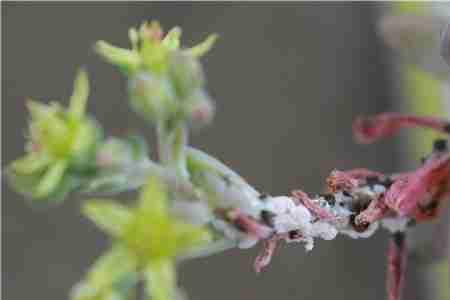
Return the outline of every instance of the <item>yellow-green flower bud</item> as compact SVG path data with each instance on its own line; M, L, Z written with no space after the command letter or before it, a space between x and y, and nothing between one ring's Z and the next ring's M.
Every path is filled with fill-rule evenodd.
M132 78L129 82L129 92L131 104L134 110L139 114L146 118L146 119L154 121L163 119L164 121L170 115L177 111L177 106L173 89L165 77L158 77L146 72L141 72Z
M169 56L169 69L168 67L169 76L175 88L178 97L181 99L188 97L192 92L201 87L204 83L204 75L202 67L198 60L192 56L182 52L178 51L173 51Z
M138 164L147 158L148 150L147 145L142 137L133 135L126 139L110 138L99 146L96 155L96 165L100 168L110 169L111 168L115 169L117 168L130 167L135 164Z
M191 125L195 127L204 125L210 123L214 116L215 110L215 106L213 102L207 93L203 89L199 89L191 94L188 98L183 105L183 108L187 118L191 124Z
M133 109L148 120L158 122L189 120L191 112L185 113L192 108L186 108L184 102L189 102L193 94L204 86L204 72L198 59L209 51L217 40L217 35L211 35L195 46L188 48L181 47L180 39L182 30L178 27L174 27L165 34L158 22L145 22L137 29L132 27L128 33L131 44L131 50L113 46L103 41L96 42L96 52L110 63L117 66L129 78L129 93ZM194 115L205 117L205 109L195 109ZM208 110L206 117L210 118L212 110ZM202 105L202 108L211 108L211 105ZM196 106L189 103L188 106Z

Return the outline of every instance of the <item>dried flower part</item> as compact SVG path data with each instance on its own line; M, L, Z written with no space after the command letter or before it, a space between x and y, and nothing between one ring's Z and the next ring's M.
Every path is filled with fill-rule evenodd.
M450 124L448 121L429 117L422 117L392 113L383 113L372 117L358 117L353 124L353 132L356 140L361 143L366 144L371 143L379 139L389 137L396 133L398 131L403 128L418 127L430 128L441 132L447 134L450 132Z
M403 233L394 234L389 244L387 257L388 256L387 274L386 281L388 296L388 300L401 300L405 275L407 254L406 243L405 237Z
M317 217L322 220L333 220L337 217L331 213L331 212L320 205L318 201L313 201L307 194L302 191L298 190L292 192L293 197L299 201L301 203L310 211Z
M278 236L274 236L264 241L264 244L261 250L261 251L255 259L254 264L254 269L256 273L260 273L264 267L265 267L269 264L276 249L277 243L279 239L279 237Z
M434 200L434 196L436 196L436 192L441 192L442 185L447 187L450 171L450 154L446 154L441 157L437 157L433 159L428 160L421 168L405 177L396 180L392 186L387 192L383 202L400 216L417 216L421 206L425 206Z
M344 172L336 170L335 170L333 171L332 171L330 176L326 179L327 185L328 187L331 192L342 191L346 191L351 190L358 186L359 182L358 182L357 178L354 177L354 174L348 172Z
M237 209L233 209L225 212L225 219L230 222L238 229L246 234L254 237L258 239L266 239L272 234L273 230L269 227L262 224L255 219L251 217L244 214Z
M367 208L360 213L355 217L355 223L359 226L367 226L372 223L381 219L386 216L389 211L389 209L384 200L382 195L382 197L381 198L372 200Z
M345 171L340 171L338 172L343 173L350 178L358 180L368 180L369 178L373 180L381 180L379 179L386 177L382 173L363 168L356 168L358 169L353 169ZM332 174L333 176L333 171Z

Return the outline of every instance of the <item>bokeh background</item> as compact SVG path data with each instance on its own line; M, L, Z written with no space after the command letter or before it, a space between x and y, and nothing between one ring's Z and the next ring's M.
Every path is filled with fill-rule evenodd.
M357 115L391 110L396 107L397 89L392 83L391 56L376 34L376 21L380 13L380 5L373 3L294 3L290 4L198 3L2 3L2 166L22 153L27 119L24 99L29 96L42 101L68 99L72 89L72 81L78 66L86 66L92 83L89 109L105 127L108 134L117 135L136 128L152 140L153 131L127 108L125 82L114 68L103 62L93 53L92 46L96 40L103 39L117 45L127 46L127 29L147 19L158 19L166 29L179 24L183 28L185 44L191 45L213 31L221 34L217 45L203 60L208 80L208 89L217 102L217 116L212 126L194 134L192 144L216 156L231 166L259 189L270 194L286 194L291 190L300 187L311 193L321 191L325 178L333 168L344 169L363 166L388 172L398 169L401 150L395 141L385 141L369 147L354 144L351 135L351 121ZM315 250L306 254L300 245L283 245L265 272L257 276L252 269L252 261L258 249L232 250L206 258L189 261L181 265L180 282L192 299L284 299L385 299L384 285L386 233L380 231L376 236L363 242L342 237L332 242L318 241ZM2 184L2 295L7 300L38 299L65 299L71 286L81 278L88 267L109 243L101 233L79 213L80 199L73 197L63 205L44 209L32 208L19 196L11 191L3 179ZM406 299L424 299L418 290ZM410 283L415 281L413 273L408 279Z

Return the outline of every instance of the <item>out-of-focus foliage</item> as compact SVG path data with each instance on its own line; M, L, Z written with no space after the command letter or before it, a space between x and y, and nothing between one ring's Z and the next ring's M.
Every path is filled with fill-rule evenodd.
M398 40L396 50L402 52L406 58L401 66L403 88L406 98L406 108L414 114L427 115L445 118L449 118L449 89L450 84L449 77L450 71L449 66L445 64L446 57L442 58L443 50L442 39L449 25L450 7L446 2L407 2L392 2L392 8L391 29L395 29L397 22L397 30L391 30L390 37L385 25L381 33L389 45L389 40ZM437 299L446 299L450 297L448 286L450 276L448 266L449 256L431 265L428 269L434 278L438 279L435 285ZM419 132L412 132L408 147L414 160L418 159L428 152L432 143L439 135L429 130ZM407 55L412 51L415 55Z
M148 120L159 122L163 121L172 123L182 120L201 124L207 122L211 119L213 111L213 105L204 88L205 81L203 71L198 58L209 51L217 37L216 35L211 35L201 43L191 48L180 48L181 29L177 27L173 28L164 36L162 29L157 21L149 23L143 23L139 29L131 28L129 32L129 36L132 48L126 49L113 46L103 40L96 43L96 50L105 60L118 67L129 79L129 92L131 105L136 112Z
M90 219L100 228L112 237L112 248L96 262L86 277L74 290L72 299L76 300L111 299L128 299L130 282L135 283L137 278L145 281L147 293L155 300L170 300L176 292L175 259L180 255L207 243L212 239L208 229L180 221L169 213L168 193L164 185L157 178L151 178L141 191L136 206L130 208L109 200L99 199L90 200L84 207L83 212Z
M107 139L98 146L96 156L96 160L97 172L83 186L82 192L86 193L107 194L112 194L134 189L142 185L146 175L146 170L151 162L148 157L149 153L148 147L146 141L141 137L137 135L131 135L124 138L111 137Z
M403 73L403 83L404 91L407 102L407 106L412 113L420 115L427 115L446 118L448 114L445 108L444 98L442 94L442 82L437 79L431 74L420 69L413 65L405 65ZM411 154L417 160L430 150L432 143L440 134L430 130L431 131L415 131L411 132L411 139L409 139Z
M80 71L75 81L74 91L67 109L62 107L57 103L44 104L30 100L27 104L31 117L28 134L28 141L25 155L10 164L7 171L9 181L16 190L28 197L38 200L62 200L67 193L78 187L92 173L94 168L96 147L101 137L101 131L95 121L87 116L85 112L89 89L87 74L83 71Z
M449 8L442 7L437 3L432 4L423 2L394 2L392 6L391 12L382 18L379 25L380 33L384 40L395 52L401 60L400 71L402 76L401 80L406 100L406 109L413 114L426 115L438 117L447 117L444 92L449 76L449 69L441 57L441 32L448 20ZM410 144L408 149L412 149L412 157L415 161L429 151L431 143L438 135L430 131L420 131L411 133Z

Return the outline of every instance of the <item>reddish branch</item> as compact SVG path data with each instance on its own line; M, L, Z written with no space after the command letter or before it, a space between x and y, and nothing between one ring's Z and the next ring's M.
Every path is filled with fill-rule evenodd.
M402 128L413 127L420 127L429 128L448 134L450 131L450 123L446 120L438 119L430 117L422 117L392 113L384 113L368 118L360 117L356 119L353 125L353 129L356 140L361 143L371 143L379 139L388 137L394 134Z
M407 259L407 255L406 242L404 233L395 233L391 239L388 247L388 251L387 255L388 261L387 267L386 284L388 296L388 300L397 300L401 299L404 282L406 266Z

